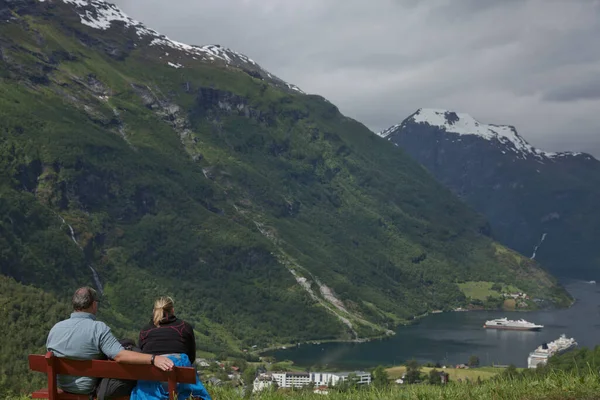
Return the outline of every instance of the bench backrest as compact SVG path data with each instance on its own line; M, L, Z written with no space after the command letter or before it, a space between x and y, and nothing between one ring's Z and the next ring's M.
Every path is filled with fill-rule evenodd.
M174 399L177 383L196 383L196 370L192 367L174 367L172 371L163 371L156 367L151 365L130 364L118 363L114 361L96 360L75 360L54 356L52 352L47 352L46 355L29 355L29 366L31 370L48 374L48 391L50 400L57 398L56 374L67 375L84 376L98 378L113 378L133 380L148 380L168 382L169 386L169 398Z

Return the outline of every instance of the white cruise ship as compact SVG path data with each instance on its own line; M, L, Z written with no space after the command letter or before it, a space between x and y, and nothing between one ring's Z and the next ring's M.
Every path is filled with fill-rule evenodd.
M560 354L578 345L574 338L566 338L566 334L562 334L558 339L548 343L544 343L528 355L528 368L536 368L538 364L545 365L550 357L557 354Z
M535 330L540 330L544 325L539 325L523 320L525 319L513 320L509 320L506 318L501 318L499 319L489 320L484 323L484 328L492 329L515 330L528 330L526 331Z

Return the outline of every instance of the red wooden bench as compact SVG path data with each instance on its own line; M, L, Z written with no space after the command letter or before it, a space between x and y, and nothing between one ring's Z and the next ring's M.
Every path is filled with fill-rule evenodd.
M100 378L114 378L132 380L148 380L168 382L169 400L175 400L177 383L196 383L196 370L191 367L174 367L172 371L163 371L156 367L151 365L127 364L101 360L73 360L54 356L52 352L47 352L46 355L29 355L29 368L34 371L46 373L48 380L48 387L32 393L32 399L69 400L89 400L89 395L73 394L64 392L57 387L56 375L70 375ZM129 396L118 399L119 400L130 399Z

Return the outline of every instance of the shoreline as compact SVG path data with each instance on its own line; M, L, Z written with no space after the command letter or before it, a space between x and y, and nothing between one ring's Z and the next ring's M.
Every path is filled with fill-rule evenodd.
M255 350L254 353L260 357L269 356L264 354L271 351L284 350L289 350L293 348L296 348L302 345L317 345L325 343L364 343L369 342L375 340L380 340L384 339L389 338L395 335L395 331L394 334L385 334L366 338L348 339L312 339L307 341L287 344L281 344L268 347L259 350Z
M328 343L365 343L377 340L383 340L388 339L396 335L396 331L398 328L412 325L418 322L419 320L428 316L448 312L457 312L480 311L494 311L493 309L485 310L486 309L478 310L472 310L459 308L447 311L439 310L435 310L411 317L412 319L401 322L388 331L392 332L392 334L383 334L370 337L351 339L312 339L307 341L294 343L280 344L263 348L259 350L253 350L253 353L260 357L267 356L263 353L279 350L287 350L304 345L310 345Z
M536 309L519 309L489 308L468 308L458 307L454 309L446 311L442 310L434 310L418 315L414 316L410 319L399 323L390 330L394 334L383 334L370 337L350 339L313 339L302 342L279 344L251 351L260 358L269 356L264 353L280 350L289 350L304 345L311 345L329 343L365 343L377 340L383 340L388 339L396 335L397 328L413 325L423 318L433 315L445 313L460 312L495 311L520 312L524 313L538 311L542 308ZM569 306L561 307L555 305L549 309L571 308L576 303L577 299L572 296L573 300Z

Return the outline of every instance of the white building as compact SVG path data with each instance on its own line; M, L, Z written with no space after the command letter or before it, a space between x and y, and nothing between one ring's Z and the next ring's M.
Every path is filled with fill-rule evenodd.
M311 381L315 383L316 386L336 386L339 382L347 380L350 374L355 374L358 384L371 384L371 374L367 372L361 371L355 371L353 372L343 372L339 373L323 372L317 372L311 373Z
M210 366L210 364L206 359L198 358L196 359L195 360L195 364L199 367L205 368Z
M314 372L310 373L304 372L275 372L259 375L254 382L254 391L260 391L274 383L281 388L298 388L306 386L312 383L316 387L323 387L334 386L343 381L347 381L351 373L355 376L358 384L371 384L371 374L363 371L355 371L353 372L342 372L338 373L328 372Z
M278 387L284 388L301 387L305 386L311 383L311 374L304 372L282 372L278 373L273 373L271 374L273 381L277 383Z
M256 378L255 379L253 383L253 392L258 392L269 388L273 385L273 381L271 377L266 378L268 377L265 375L263 375Z

